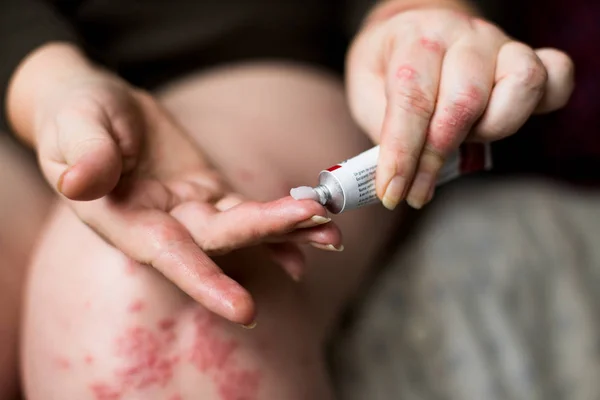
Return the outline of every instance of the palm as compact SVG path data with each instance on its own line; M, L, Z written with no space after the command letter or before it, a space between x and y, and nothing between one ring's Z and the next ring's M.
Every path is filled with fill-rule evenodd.
M57 158L50 166L61 173L61 191L72 199L71 203L78 216L110 243L135 260L155 267L184 291L208 308L233 321L245 323L252 321L254 310L250 295L216 266L209 256L266 242L274 255L294 277L299 275L302 267L302 253L292 242L323 242L335 244L340 243L340 232L334 224L298 230L298 225L310 221L312 216L326 216L323 206L311 201L298 202L288 197L268 204L244 201L227 187L164 109L149 96L116 86L100 95L95 90L94 99L87 108L75 107L67 112L66 125L77 122L87 124L84 128L103 130L116 141L119 159L115 160L114 148L104 146L92 147L75 161ZM97 200L86 201L89 192L94 193L109 193L103 196L88 196ZM115 168L118 172L116 179L112 176ZM61 136L61 127L57 128L57 136ZM52 169L48 175L57 174Z

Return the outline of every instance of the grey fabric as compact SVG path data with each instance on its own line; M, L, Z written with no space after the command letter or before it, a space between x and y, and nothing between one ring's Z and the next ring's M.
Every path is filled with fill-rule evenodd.
M600 192L586 193L541 182L492 182L466 181L448 188L432 205L384 272L378 278L350 329L343 332L334 352L336 380L344 400L424 400L435 399L478 400L543 399L600 400Z

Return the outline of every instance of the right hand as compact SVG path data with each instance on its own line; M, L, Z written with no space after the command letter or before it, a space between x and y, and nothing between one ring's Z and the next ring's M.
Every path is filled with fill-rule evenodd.
M267 203L248 202L231 191L163 107L149 95L107 73L84 68L85 72L65 77L44 96L35 96L30 137L36 145L41 168L49 183L67 199L78 216L108 242L136 261L152 265L186 293L212 311L232 321L243 324L250 324L255 318L254 304L248 292L221 270L209 257L245 247L267 242L272 255L297 280L303 272L303 256L296 243L310 243L322 248L328 245L341 247L341 235L338 228L326 218L326 210L314 201L296 201L289 197ZM18 76L12 85L18 99L29 99L17 86L24 76ZM17 121L16 128L27 126L26 121ZM23 74L32 69L26 66L17 73Z

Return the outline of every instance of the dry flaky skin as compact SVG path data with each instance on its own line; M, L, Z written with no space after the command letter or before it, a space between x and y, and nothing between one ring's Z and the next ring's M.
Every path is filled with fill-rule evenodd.
M256 249L214 259L216 263L249 290L258 305L257 326L251 331L216 317L190 299L151 268L127 260L90 231L66 207L59 208L43 238L33 268L25 324L24 369L28 400L130 400L194 400L331 399L332 395L322 355L323 342L348 296L356 292L356 287L396 221L377 206L335 218L344 233L345 252L305 251L308 272L300 284L293 281ZM341 83L327 75L292 67L264 65L240 67L199 76L169 88L159 96L168 109L192 135L193 142L206 153L233 188L248 198L264 201L288 195L289 188L314 180L314 172L336 160L344 160L372 146L349 117ZM323 217L312 220L313 224L324 223Z

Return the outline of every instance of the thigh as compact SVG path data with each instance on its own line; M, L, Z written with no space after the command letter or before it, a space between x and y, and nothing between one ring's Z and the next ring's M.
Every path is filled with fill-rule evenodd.
M295 284L267 260L250 250L217 260L219 265L248 271L242 281L256 299L259 314L258 327L250 332L211 316L152 269L132 263L93 234L63 206L58 207L45 233L32 267L28 299L24 358L27 393L30 399L193 399L328 399L330 394L321 351L325 332L347 296L351 293L379 250L394 218L386 218L377 207L354 212L337 219L345 234L346 251L337 254L307 250L310 271L304 284ZM370 145L362 133L350 122L340 81L307 69L277 66L249 66L200 75L169 87L159 96L211 160L224 173L236 190L253 199L266 200L286 195L292 186L314 183L321 168L358 153Z
M12 398L18 387L17 364L18 332L20 317L20 307L28 259L38 232L42 224L50 202L50 191L45 189L43 181L36 170L33 159L14 143L8 139L6 135L0 133L0 215L0 399Z

